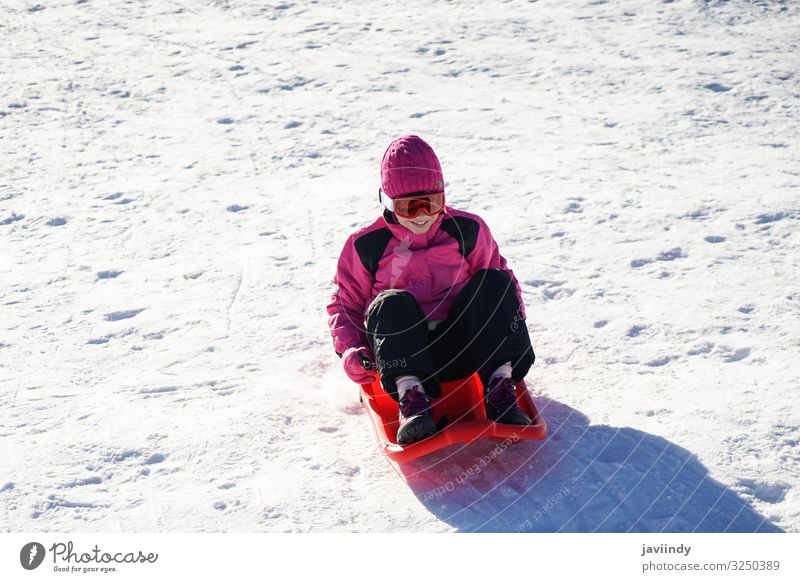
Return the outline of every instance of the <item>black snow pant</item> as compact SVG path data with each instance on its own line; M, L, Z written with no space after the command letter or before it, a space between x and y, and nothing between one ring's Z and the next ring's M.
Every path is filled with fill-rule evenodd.
M374 354L384 389L397 401L396 377L402 375L415 375L421 378L425 392L434 399L441 394L440 382L459 379L477 372L485 385L493 371L509 360L512 364L512 376L515 382L525 377L535 358L527 328L522 316L515 286L507 272L497 269L484 269L474 275L455 298L447 319L439 323L435 330L429 332L428 323L416 299L407 291L392 289L381 292L368 307L366 317L367 340Z

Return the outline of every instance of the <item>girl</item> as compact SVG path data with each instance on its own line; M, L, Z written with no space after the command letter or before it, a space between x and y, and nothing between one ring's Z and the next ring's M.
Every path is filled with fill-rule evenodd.
M382 158L380 200L385 206L382 217L351 235L344 245L333 282L338 286L327 307L335 351L342 358L345 372L355 383L372 383L376 370L386 391L399 403L400 415L397 442L404 445L431 436L437 431L431 408L440 393L439 382L463 378L477 372L483 383L487 417L499 423L524 424L532 422L516 405L515 383L526 375L534 360L519 285L481 217L445 205L444 180L440 164L432 148L417 135L406 135L392 141Z

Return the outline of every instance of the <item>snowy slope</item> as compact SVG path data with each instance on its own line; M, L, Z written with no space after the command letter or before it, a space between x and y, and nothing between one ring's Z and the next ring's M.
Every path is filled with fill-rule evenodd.
M760 0L425 2L314 2L267 4L250 0L151 1L5 0L0 6L0 450L0 524L5 531L800 531L800 282L798 228L800 221L800 6L794 2ZM377 217L378 162L391 138L409 131L421 134L440 153L451 205L483 215L522 286L538 360L527 380L550 425L550 439L501 449L487 440L395 468L378 453L355 393L332 350L324 311L338 254L347 234Z

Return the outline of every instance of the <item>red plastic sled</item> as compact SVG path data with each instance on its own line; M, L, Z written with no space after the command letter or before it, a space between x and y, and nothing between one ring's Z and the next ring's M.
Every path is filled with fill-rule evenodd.
M526 426L495 423L487 418L483 401L483 386L478 374L464 379L442 383L442 395L433 402L434 420L438 423L445 414L449 420L445 428L433 436L409 445L398 445L396 439L398 424L398 403L385 392L379 380L361 385L362 403L369 416L375 437L382 452L394 462L404 462L428 454L451 444L460 443L468 444L479 438L505 439L510 437L522 440L540 440L545 438L547 430L546 424L531 398L523 379L516 385L517 401L521 408L530 418L535 419L533 424Z

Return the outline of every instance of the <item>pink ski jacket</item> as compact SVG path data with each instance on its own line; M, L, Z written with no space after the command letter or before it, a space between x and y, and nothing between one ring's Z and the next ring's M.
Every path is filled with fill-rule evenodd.
M399 223L391 212L387 211L372 224L357 231L348 238L340 255L334 281L337 288L327 306L328 320L335 351L341 356L348 348L367 346L364 320L368 306L379 293L388 289L401 289L409 292L415 297L429 322L447 319L453 301L466 283L478 270L490 268L506 270L514 283L521 308L521 317L525 319L525 310L519 283L499 252L497 245L484 221L474 214L446 207L426 233L421 235L414 234Z

